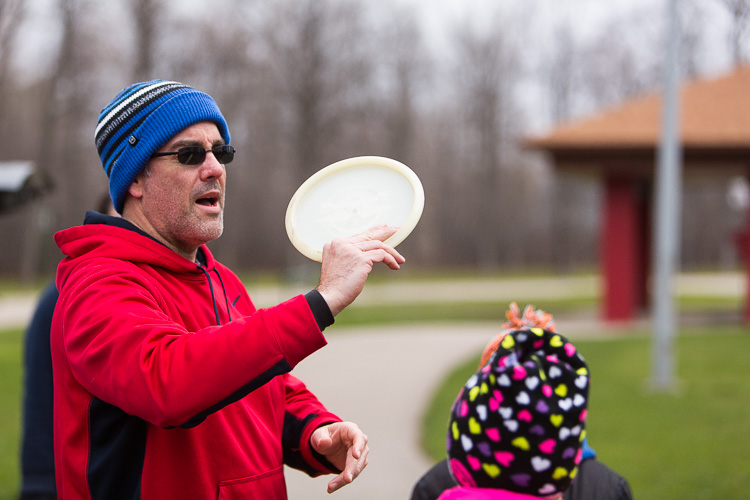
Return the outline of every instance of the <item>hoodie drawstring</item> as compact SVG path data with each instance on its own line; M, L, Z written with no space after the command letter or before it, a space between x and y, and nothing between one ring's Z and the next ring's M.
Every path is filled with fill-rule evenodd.
M232 321L231 313L230 311L228 299L225 287L223 281L220 274L216 268L212 269L217 276L221 285L223 292L225 300L226 308L228 316L229 321Z
M211 279L209 273L200 265L196 266L204 273L207 278L211 296L213 304L217 325L221 325L219 317L218 310L215 298Z

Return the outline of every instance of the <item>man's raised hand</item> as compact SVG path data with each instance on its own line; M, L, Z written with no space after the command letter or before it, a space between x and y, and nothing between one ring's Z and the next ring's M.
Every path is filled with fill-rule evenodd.
M321 278L317 289L326 301L334 316L354 301L361 292L369 274L376 263L383 263L391 269L398 270L406 259L392 247L383 242L397 231L398 227L382 225L371 228L360 234L351 237L335 239L325 244L322 254Z

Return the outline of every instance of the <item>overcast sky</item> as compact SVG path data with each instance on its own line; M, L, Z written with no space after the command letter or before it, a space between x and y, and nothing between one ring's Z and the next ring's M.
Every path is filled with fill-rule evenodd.
M499 11L510 12L514 9L526 8L533 13L534 19L526 19L531 50L533 47L533 37L543 37L552 28L561 24L568 24L580 39L584 40L601 33L602 29L614 20L640 15L647 17L650 12L665 18L667 10L667 0L505 0L501 1L495 0L403 0L414 5L419 14L419 18L428 35L437 43L445 42L449 34L449 27L458 20L469 19L481 28L489 24L492 29L513 29L498 23L496 18L491 15ZM729 63L725 37L729 19L718 0L697 0L710 22L705 34L708 49L716 52L716 56L710 59L714 67L705 68L710 71L720 71L726 68Z
M550 39L555 27L565 24L570 26L580 41L598 35L612 20L628 19L641 14L650 24L664 17L668 0L398 0L387 0L367 5L387 13L391 7L413 5L419 23L423 28L428 45L438 57L451 39L452 31L460 22L469 22L478 29L507 30L522 44L530 61L539 58L541 51L553 46ZM44 67L56 47L57 17L54 0L27 0L28 20L22 39L16 49L25 74L32 78L44 73ZM711 52L711 57L700 57L705 63L701 69L709 75L726 71L730 66L726 37L729 18L718 0L694 0L705 12L710 21L704 32L704 50ZM117 8L118 2L105 3L92 2L92 8ZM174 5L186 6L186 2L174 0ZM624 43L634 43L625 39Z
M544 31L561 23L569 24L582 39L595 35L613 19L621 19L639 12L655 12L662 16L666 11L666 0L470 0L390 0L376 4L387 10L389 5L412 5L417 13L417 17L430 41L438 46L446 42L450 34L450 28L458 21L468 20L479 28L506 29L514 28L498 24L497 13L528 12L533 19L523 19L525 29L531 30L528 34L535 36L544 36ZM29 52L54 40L57 22L53 0L27 0L29 22L20 49L26 47ZM712 26L725 26L728 18L718 0L697 0L711 18ZM710 38L712 33L726 33L726 29L716 30L711 29L705 34ZM107 3L108 7L117 3Z

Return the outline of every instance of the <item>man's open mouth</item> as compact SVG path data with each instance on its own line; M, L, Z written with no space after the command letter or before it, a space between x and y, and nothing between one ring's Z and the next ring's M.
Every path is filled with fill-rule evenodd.
M197 204L204 206L211 207L216 207L219 203L219 196L214 194L208 194L198 198L196 201Z

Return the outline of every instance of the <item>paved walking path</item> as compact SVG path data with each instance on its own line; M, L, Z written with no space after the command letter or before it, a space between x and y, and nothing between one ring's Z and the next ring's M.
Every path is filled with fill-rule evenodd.
M330 409L345 419L356 422L368 435L371 450L368 467L356 481L330 496L325 491L331 476L312 479L294 470L287 470L290 500L327 498L367 500L372 499L408 499L413 482L430 466L430 462L421 452L418 445L421 412L442 376L459 360L464 359L481 349L493 330L488 324L460 328L437 326L395 326L342 330L329 334L329 345L298 365L293 373L305 381L308 386Z
M38 292L25 292L17 294L0 294L0 328L15 327L25 327L28 323L31 317L38 298Z

